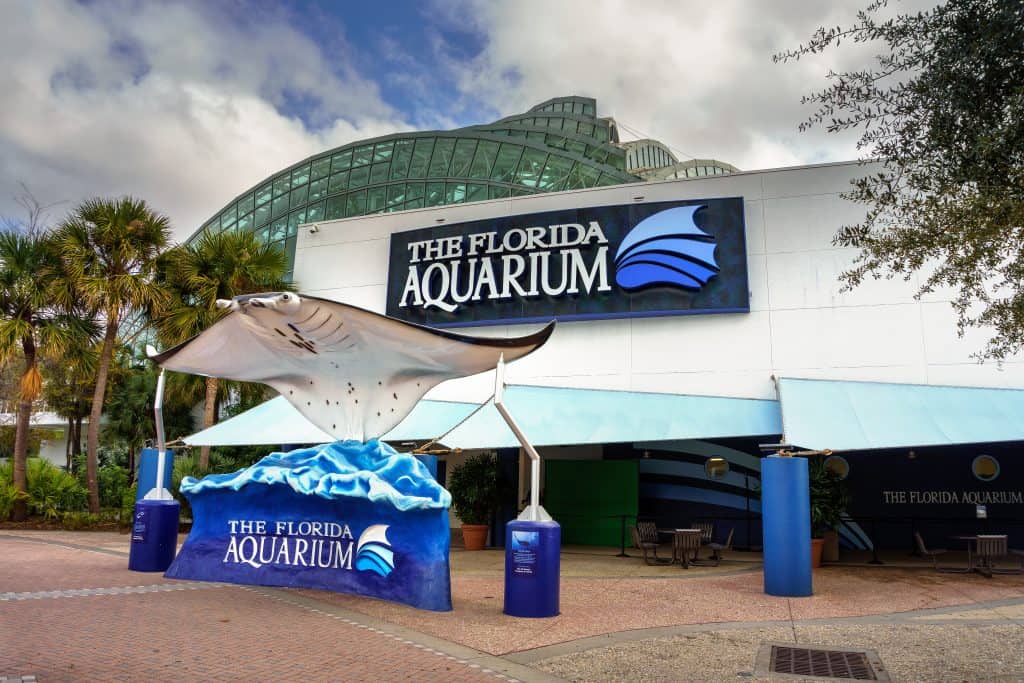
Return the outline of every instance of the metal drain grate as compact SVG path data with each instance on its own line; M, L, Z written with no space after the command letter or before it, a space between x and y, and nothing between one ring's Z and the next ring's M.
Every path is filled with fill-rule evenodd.
M764 675L778 675L842 681L861 680L886 682L890 680L880 660L874 652L867 650L839 650L809 647L797 647L792 644L776 643L764 643L758 653L757 672Z

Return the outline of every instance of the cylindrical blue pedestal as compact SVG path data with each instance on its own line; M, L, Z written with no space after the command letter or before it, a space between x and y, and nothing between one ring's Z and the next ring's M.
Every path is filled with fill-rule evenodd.
M808 467L807 459L797 457L770 456L762 459L762 505L764 560L764 591L770 595L792 597L811 596L813 591L810 546L811 536Z
M156 484L158 457L158 450L154 448L143 448L140 454L137 482L136 501L141 500ZM168 449L165 453L164 488L170 491L171 485L173 462L173 451Z
M134 511L129 561L129 569L144 572L162 572L167 570L175 556L177 541L180 506L176 500L141 500L136 503Z
M515 520L506 524L506 542L504 612L512 616L523 617L551 617L559 614L560 549L560 526L555 522L539 522Z

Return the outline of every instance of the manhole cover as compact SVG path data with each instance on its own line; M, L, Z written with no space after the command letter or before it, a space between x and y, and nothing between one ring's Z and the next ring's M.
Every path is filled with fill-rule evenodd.
M760 675L842 681L863 680L889 682L890 678L876 653L870 650L842 650L814 647L799 646L789 643L763 643L758 653L756 673Z

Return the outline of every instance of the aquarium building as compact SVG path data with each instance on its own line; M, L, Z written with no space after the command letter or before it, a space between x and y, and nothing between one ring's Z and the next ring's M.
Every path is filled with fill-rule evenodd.
M599 116L592 98L558 98L497 122L450 131L399 134L351 144L302 161L242 194L204 225L201 230L251 230L286 249L293 279L304 293L342 301L413 322L476 334L519 335L555 318L560 323L547 347L508 367L506 402L544 458L544 506L561 522L566 542L614 544L638 515L668 527L710 519L721 537L734 530L737 545L760 545L758 484L765 443L832 452L823 461L846 480L852 498L840 539L851 547L911 547L914 532L947 545L951 533L1009 533L1011 545L1024 543L1024 365L1018 357L1001 364L980 364L971 356L987 338L982 330L959 339L947 291L916 297L918 280L872 281L846 292L837 281L856 253L831 244L838 227L860 220L864 209L839 196L868 169L854 162L744 172L716 160L681 160L657 140L620 141L615 119ZM470 451L495 451L504 477L519 483L520 499L506 501L500 519L514 517L525 496L527 466L514 437L491 406L493 372L443 384L385 439L405 448L436 439L442 450L439 480ZM190 438L193 444L316 442L322 437L280 398Z

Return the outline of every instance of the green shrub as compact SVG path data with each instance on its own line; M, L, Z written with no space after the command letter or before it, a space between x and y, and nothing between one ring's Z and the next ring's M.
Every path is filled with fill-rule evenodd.
M181 518L192 519L192 511L188 500L180 491L181 482L187 476L199 479L210 472L210 468L201 467L196 456L189 455L184 457L176 458L172 472L171 492L180 503Z
M40 515L47 519L56 519L60 513L67 511L76 511L84 509L87 498L86 490L79 484L75 477L44 459L33 458L28 460L27 472L28 488L28 505L30 514Z
M124 493L129 486L129 475L127 471L118 465L111 464L99 468L97 474L100 503L101 507L108 508L117 508L121 506Z
M9 462L0 464L0 522L9 519L16 501L27 498L27 495L19 491L14 487L13 480L13 464Z
M118 512L118 523L122 526L130 524L134 513L134 506L136 501L137 489L138 484L136 483L125 489L123 493L120 508Z
M67 530L77 530L95 527L101 522L101 516L87 512L77 511L70 511L62 513L61 520L61 526Z

